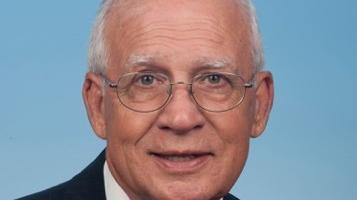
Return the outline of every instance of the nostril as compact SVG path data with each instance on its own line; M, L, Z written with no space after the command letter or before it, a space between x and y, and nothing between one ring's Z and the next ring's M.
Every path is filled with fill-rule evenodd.
M163 126L159 127L160 129L165 131L166 130L170 130L170 127L166 126Z
M203 124L199 124L197 125L192 129L198 130L202 128L203 128Z
M159 123L159 129L165 132L173 133L179 135L183 135L188 134L191 132L195 132L203 128L204 124L205 123L200 123L196 121L197 122L192 121L188 122L179 122L171 121L167 121L163 123Z
M173 129L169 126L167 125L163 125L159 127L161 130L168 130ZM194 130L198 129L197 130L202 128L204 126L201 124L199 124L189 129L196 129Z

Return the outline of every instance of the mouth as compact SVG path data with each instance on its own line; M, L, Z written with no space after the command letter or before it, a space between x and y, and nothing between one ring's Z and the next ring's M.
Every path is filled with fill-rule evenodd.
M167 172L176 174L180 174L193 173L199 170L208 164L209 160L213 158L214 154L210 152L150 152L149 155L153 157L157 165L162 169Z

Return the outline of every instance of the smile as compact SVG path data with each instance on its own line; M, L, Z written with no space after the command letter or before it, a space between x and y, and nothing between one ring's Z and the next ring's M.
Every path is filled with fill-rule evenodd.
M169 173L176 174L188 174L196 172L203 168L209 161L213 158L214 154L209 152L180 152L182 153L176 152L150 152L149 155L153 157L155 162L160 168Z

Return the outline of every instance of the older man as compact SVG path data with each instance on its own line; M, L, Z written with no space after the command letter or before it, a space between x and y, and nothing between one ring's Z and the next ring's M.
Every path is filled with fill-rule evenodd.
M107 149L88 167L68 182L23 199L63 199L67 200L82 199L176 199L197 200L220 199L237 199L228 193L242 171L247 157L250 139L259 136L266 126L273 99L273 82L271 73L262 70L262 53L254 11L250 2L246 0L108 0L103 2L92 36L89 58L89 69L83 87L83 96L90 122L96 134L107 141Z

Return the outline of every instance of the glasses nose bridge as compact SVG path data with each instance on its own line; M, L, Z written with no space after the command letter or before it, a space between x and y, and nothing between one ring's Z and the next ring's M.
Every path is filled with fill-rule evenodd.
M174 86L179 85L186 85L186 89L188 90L189 95L193 96L192 95L192 82L189 82L187 83L183 81L177 81L179 82L170 83L170 90L168 91L170 95L171 96L172 96L174 91L173 88Z
M188 97L190 100L188 101L190 101L196 105L197 103L194 97L193 98L192 86L192 82L189 82L179 81L177 82L172 82L169 84L168 93L168 99L165 105L170 104L175 95L175 93L174 95L176 89L174 89L174 85L175 86L183 85L187 87L184 89L188 92L188 96L186 98Z

